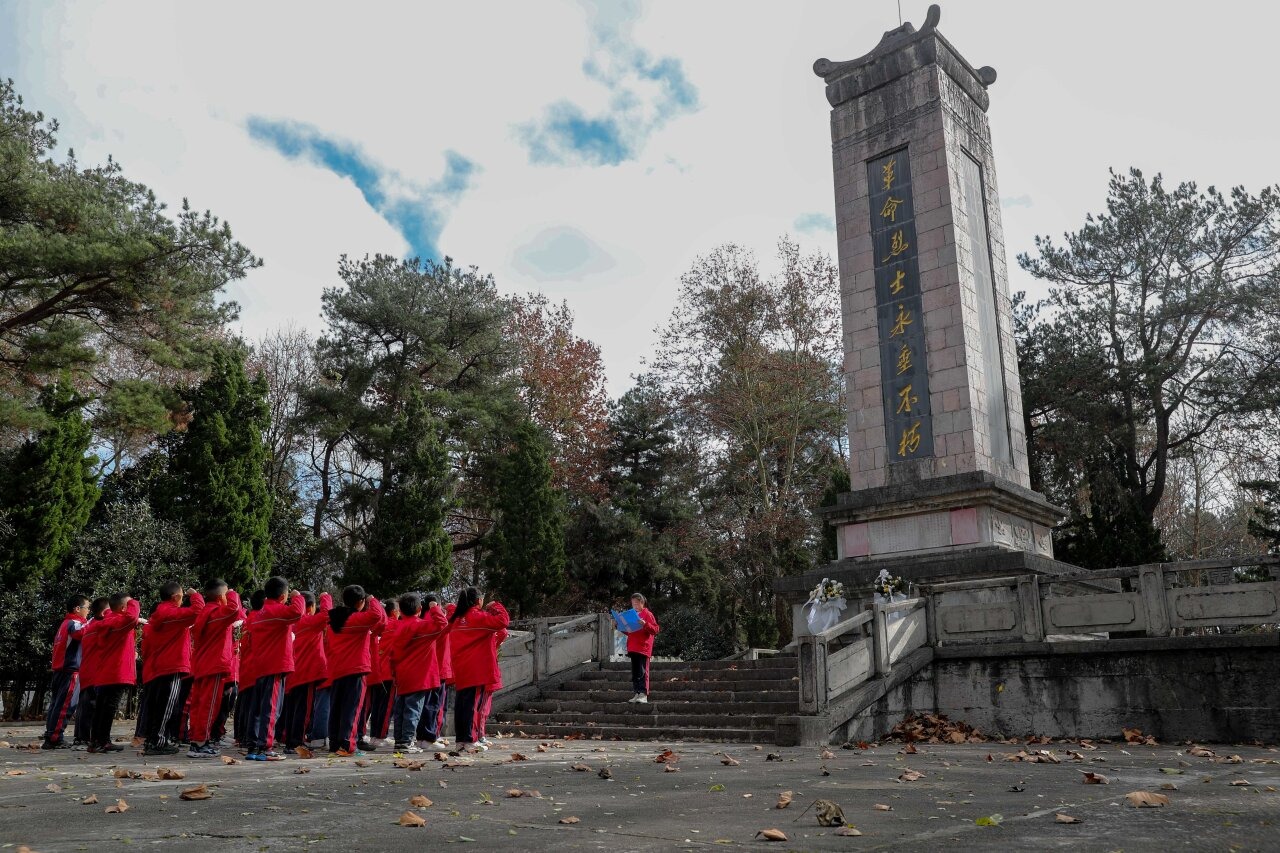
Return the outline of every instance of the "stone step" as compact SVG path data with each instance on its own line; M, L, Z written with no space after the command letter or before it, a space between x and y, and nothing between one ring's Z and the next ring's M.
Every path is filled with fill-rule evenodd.
M666 692L700 692L703 688L729 690L741 694L764 692L796 691L798 682L788 679L739 679L715 681L696 679L669 681L659 678L651 678L649 685L651 694L660 694ZM565 682L563 688L567 690L576 691L606 689L626 690L630 687L630 679L615 678L611 679L603 678L588 679L582 678Z
M722 702L700 701L678 702L654 699L646 704L635 704L624 701L631 698L629 694L614 702L568 699L563 699L558 692L552 691L542 698L522 703L516 708L523 711L554 713L562 712L611 713L620 707L630 714L634 713L656 715L660 713L723 714L730 712L734 715L763 715L796 714L798 710L798 703L794 694L787 701L763 702Z
M650 701L698 703L702 702L725 703L778 702L798 702L798 690L794 687L784 690L757 691L684 689L680 690L658 689L658 685L651 685ZM634 695L629 688L604 689L594 686L589 688L560 689L548 692L546 696L559 700L573 700L612 703L626 700Z
M609 713L560 712L550 713L523 711L514 711L495 713L492 719L511 724L527 723L533 725L560 724L574 724L588 728L608 727L705 728L773 729L776 715L688 714L668 708L666 713L654 714L615 712Z
M713 728L622 726L604 726L590 727L574 724L559 724L519 725L494 721L489 724L489 729L506 734L521 735L552 740L563 739L571 735L580 735L589 739L668 742L679 741L698 741L771 744L775 742L774 729Z
M682 661L651 661L650 666L651 672L662 671L715 672L753 672L779 670L794 674L798 668L797 660L794 656L754 661L735 661L719 660L686 662ZM606 670L629 672L630 662L610 662L604 663L602 668Z
M766 681L789 682L799 676L793 669L781 670L737 671L715 670L710 671L650 670L650 682L665 682L680 681L704 683L735 683L749 681ZM630 672L618 670L588 670L577 677L581 680L589 680L630 682Z

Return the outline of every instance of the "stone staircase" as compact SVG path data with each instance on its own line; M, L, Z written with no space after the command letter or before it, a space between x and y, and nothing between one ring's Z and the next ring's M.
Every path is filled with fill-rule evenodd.
M605 663L601 669L587 671L538 697L491 716L490 728L499 732L555 739L573 735L615 740L672 740L676 739L762 743L775 743L775 717L798 713L797 658L789 654L750 661L654 662L650 672L650 700L648 704L628 704L632 696L629 663Z

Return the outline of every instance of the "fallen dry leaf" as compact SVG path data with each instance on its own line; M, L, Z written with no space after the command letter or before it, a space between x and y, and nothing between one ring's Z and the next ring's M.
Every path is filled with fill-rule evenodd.
M578 772L587 772L591 770L589 766L579 762L571 765L571 769Z
M428 798L425 795L419 794L409 798L409 804L416 807L425 808L431 807L433 805L433 801Z
M82 801L82 805L91 805L96 804L99 802L98 798L96 794L91 794Z
M1079 771L1083 774L1082 782L1085 784L1100 784L1102 785L1109 784L1109 778L1103 775L1087 771Z
M760 837L767 841L787 841L788 839L785 833L775 827L758 831L754 837Z
M220 759L223 765L234 765L242 763L240 760L230 756L222 755Z
M405 811L399 816L398 825L404 827L412 827L419 828L424 827L428 824L425 819L411 811Z
M739 766L741 762L726 754L721 758L721 763L726 766Z
M528 760L526 756L522 754L517 752L513 752L510 757L508 761L515 762L519 762Z
M1066 824L1074 824L1083 822L1080 818L1074 817L1066 814L1058 813L1055 817L1056 822Z
M1235 786L1251 786L1251 782L1247 780L1243 779L1238 779L1231 782L1230 781L1230 785Z
M299 746L294 749L296 754L299 759L309 759L313 758L315 754L313 750L305 746Z
M1130 805L1134 807L1161 807L1169 804L1169 799L1166 795L1145 791L1135 791L1127 794L1126 798Z
M558 822L561 824L569 825L576 824L580 822L579 818L575 816L566 816L568 817L561 818Z
M671 764L665 765L664 772L669 773L680 772L680 768Z
M299 775L304 775L310 773L312 769L311 767L298 767L293 769L293 773Z
M25 775L27 771L19 769L12 769L6 771L5 776L18 776Z
M923 778L924 774L920 772L908 768L897 778L901 781L908 782L913 782Z
M371 766L371 762L367 760L363 759L358 759L353 763L358 767L362 768Z
M882 811L892 811L892 807L889 805L876 803L873 807L875 810Z
M793 802L793 792L789 790L780 793L776 804L775 808L780 809L785 809Z
M836 757L834 753L828 749L824 749L820 754L820 758L823 760L832 760Z
M110 806L105 809L105 814L118 814L126 812L129 808L127 802L123 799L118 799L115 805Z
M846 825L837 830L834 834L835 836L851 837L861 836L863 834L855 827Z
M1211 758L1215 756L1215 753L1211 750L1199 745L1193 745L1187 750L1187 754L1198 757L1206 757Z
M841 807L832 801L819 798L814 804L817 821L821 827L843 826L845 822Z
M914 744L915 743L907 743L902 752L905 754L917 754L918 750Z
M185 779L186 775L184 772L165 767L158 767L156 772L159 779L168 781Z
M59 793L62 791L62 787L56 783L51 783L45 786L45 791L52 793Z
M421 771L424 765L424 761L415 761L407 759L397 759L393 761L393 767L400 769L407 769L413 771Z
M537 752L544 753L548 751L548 747L544 744L539 744L536 748Z
M182 790L179 795L180 799L190 801L211 799L213 795L208 789L206 785L202 784Z
M675 753L670 749L666 749L655 757L655 763L672 763L679 760L679 755Z

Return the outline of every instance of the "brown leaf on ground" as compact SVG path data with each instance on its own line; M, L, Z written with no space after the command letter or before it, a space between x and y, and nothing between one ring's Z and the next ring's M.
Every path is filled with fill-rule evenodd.
M863 834L855 827L846 825L837 830L834 834L835 836L851 837L861 836Z
M444 762L448 761L449 757L447 753L443 752L435 752L433 757L435 761Z
M1158 745L1154 736L1144 735L1138 728L1123 728L1122 731L1125 741L1130 744L1141 745L1149 745L1153 746Z
M180 799L190 801L211 799L213 795L208 789L206 785L202 784L182 790L179 795Z
M832 760L836 757L834 753L828 749L824 749L820 754L820 758L823 760Z
M1214 759L1217 763L1240 764L1244 763L1241 756L1232 754L1223 758Z
M579 762L571 765L571 769L578 772L589 772L592 768L585 764Z
M721 763L726 766L739 766L741 762L726 754L721 758Z
M1213 751L1202 746L1197 745L1193 745L1186 751L1188 755L1209 758L1215 757L1216 753Z
M5 776L18 776L25 775L27 771L19 769L10 769L5 772Z
M1134 791L1126 794L1126 799L1131 806L1136 807L1161 807L1169 804L1169 799L1166 795L1145 791Z
M666 749L654 758L655 763L673 763L679 760L679 755L668 749Z
M758 831L754 837L762 838L767 841L787 841L788 838L784 832L776 828L771 828Z
M433 806L433 801L428 798L425 795L419 794L411 797L408 801L411 806L422 808L427 808Z
M298 767L293 769L293 773L299 775L304 775L310 773L312 769L311 767Z
M785 809L792 803L794 794L791 790L780 792L775 808L780 809Z
M505 796L509 798L520 798L528 796L528 792L517 788L510 788L505 790Z
M223 765L234 765L242 763L240 760L230 756L222 755L220 759Z
M405 811L399 816L398 825L404 827L410 827L419 828L424 827L428 824L426 820L412 811Z
M62 791L62 787L56 783L51 783L45 786L45 791L52 793L59 793Z
M98 798L96 794L92 794L87 797L81 801L83 805L93 805L99 802Z
M357 759L354 763L355 766L363 768L371 766L371 762L367 760L363 759Z
M393 761L393 767L400 769L405 769L413 771L421 771L424 766L424 762L407 759L397 759Z
M1251 786L1251 782L1247 780L1243 779L1238 779L1230 782L1230 785L1242 787L1247 786Z
M558 821L560 824L569 825L576 824L580 822L580 818L573 816L569 816L562 818Z
M315 754L314 751L307 747L301 745L295 748L295 753L299 759L313 759Z
M672 764L667 764L664 769L664 772L671 773L680 772L680 768Z
M548 751L548 746L545 744L539 744L536 748L537 752L544 753Z
M160 780L171 781L184 779L187 775L183 772L175 769L164 767L159 767L156 771L157 775Z
M1078 761L1084 761L1085 759L1082 753L1077 752L1070 750L1066 750L1066 754L1070 759Z
M114 805L108 806L105 810L105 814L118 814L126 812L130 807L124 799L118 799Z
M918 750L914 744L915 743L907 743L902 752L905 754L917 754Z
M526 756L522 754L517 752L513 752L508 760L511 762L519 762L528 760Z
M950 743L959 744L966 742L968 736L964 732L957 730L947 733L947 739Z
M1083 819L1061 813L1057 813L1055 817L1056 822L1066 824L1074 824L1081 823Z
M1092 741L1088 739L1081 739L1078 743L1082 750L1093 751L1098 749L1098 747L1092 743Z
M1080 771L1082 774L1082 782L1085 784L1097 784L1104 785L1109 784L1109 778L1103 775L1088 771Z
M905 782L913 782L925 777L923 773L907 768L903 773L899 775L898 780Z
M957 744L969 742L981 742L990 740L977 729L961 721L950 721L946 715L925 713L926 714L911 714L895 725L887 739L908 742L929 742L936 743L947 742Z
M881 811L892 811L892 806L885 804L881 804L877 803L872 807L876 810Z
M845 822L843 812L839 805L829 800L821 799L814 802L817 821L823 827L842 826Z

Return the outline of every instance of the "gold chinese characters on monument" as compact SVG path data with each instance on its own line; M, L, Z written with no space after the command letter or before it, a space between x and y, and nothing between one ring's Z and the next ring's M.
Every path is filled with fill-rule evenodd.
M882 389L888 463L899 462L934 455L923 317L909 155L905 147L868 161L868 180L879 339Z

